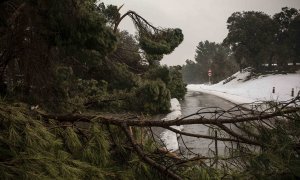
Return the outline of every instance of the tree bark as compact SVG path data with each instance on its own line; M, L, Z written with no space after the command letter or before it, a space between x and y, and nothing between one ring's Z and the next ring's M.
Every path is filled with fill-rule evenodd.
M279 110L272 113L268 113L260 115L255 115L247 117L227 118L208 119L203 117L198 118L194 119L184 119L184 118L167 121L155 120L146 120L142 118L130 119L121 119L107 116L99 115L92 115L70 114L65 115L53 114L45 114L39 113L43 118L48 119L52 119L57 120L63 122L76 122L80 121L85 122L91 122L92 120L96 120L100 123L106 123L120 126L118 125L125 123L129 126L146 127L160 127L167 128L165 127L184 125L201 124L214 125L234 123L243 122L254 121L258 121L272 118L300 111L300 107L297 107L284 110Z

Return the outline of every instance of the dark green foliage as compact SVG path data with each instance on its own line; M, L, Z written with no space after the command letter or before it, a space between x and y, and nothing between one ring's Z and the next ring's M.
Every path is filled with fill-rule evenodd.
M56 78L56 86L58 94L54 97L44 102L51 110L60 111L72 111L75 109L79 110L83 110L86 103L97 100L104 99L108 97L108 83L103 80L98 81L94 79L80 79L75 76L71 67L58 67L55 74Z
M117 39L116 38L109 28L106 27L104 17L100 13L95 4L95 0L89 0L84 3L77 1L74 2L65 0L66 1L54 1L56 0L45 3L47 8L41 13L45 13L49 22L47 25L51 31L55 31L59 30L57 34L53 38L50 36L54 41L54 45L71 46L76 46L79 48L83 48L97 51L104 55L114 50L116 43ZM70 7L78 6L78 8L70 8Z
M151 36L146 33L147 32L142 32L140 39L140 44L142 49L148 54L157 54L155 55L164 54L170 54L183 40L183 35L181 30L179 29L165 29L167 30L159 31L155 34ZM153 41L153 39L156 40L157 38L157 41Z
M292 24L295 20L295 17L300 14L299 13L297 9L284 7L281 12L277 13L273 16L274 23L277 25L277 31L275 37L276 52L274 52L274 59L277 59L278 64L281 66L285 66L290 62L296 62L298 58L296 56L297 50L295 49L296 37L293 37L294 35L293 31L300 28L293 28Z
M112 128L113 137L118 146L112 148L110 140L107 134L107 129L102 125L96 122L84 123L63 123L53 120L44 122L40 119L24 104L18 104L10 105L0 102L0 109L0 179L140 179L146 177L149 179L162 179L162 175L157 172L139 159L132 151L125 148L128 147L128 142L120 128ZM144 147L152 153L155 148L153 141L146 136L143 137ZM137 128L134 132L139 135L142 133Z
M152 31L147 34L144 30L138 38L139 42L131 35L125 32L115 32L111 29L120 18L119 10L115 5L104 6L104 4L96 5L96 0L55 0L51 1L43 0L11 0L0 3L0 84L8 87L8 98L12 101L21 101L26 102L37 107L46 114L52 112L67 114L95 113L100 110L113 112L121 110L132 110L149 113L168 112L170 107L170 89L173 96L183 96L183 86L179 71L167 69L158 76L151 72L147 77L140 74L146 74L149 67L154 68L158 67L156 62L162 58L164 54L169 54L183 41L183 35L180 29L165 29ZM0 102L0 179L141 179L145 177L149 179L162 179L161 175L145 163L140 161L137 156L128 145L128 141L118 127L109 132L105 126L96 122L84 123L73 123L42 119L26 105L22 104L14 105ZM144 137L145 152L150 153L154 151L153 141ZM107 136L111 132L115 135L114 140ZM140 56L141 48L145 56ZM113 145L115 139L118 143Z
M187 91L182 79L181 66L172 67L160 66L159 62L165 54L170 54L184 39L181 29L157 29L132 10L128 14L136 25L138 33L136 38L126 32L119 32L117 26L122 19L117 6L111 5L97 4L95 0L9 0L0 2L0 88L7 86L8 98L11 102L0 102L0 179L165 179L164 174L159 173L139 158L120 127L102 123L95 118L88 122L68 122L64 119L59 121L40 117L38 111L44 114L59 112L69 116L85 114L95 116L101 111L136 111L142 113L163 113L169 111L171 97L182 99ZM197 179L220 178L222 173L232 177L269 178L299 178L299 159L298 150L294 145L298 143L299 131L299 116L295 116L291 124L280 122L272 130L259 125L256 129L259 134L257 140L267 145L259 152L246 151L242 145L236 149L235 153L242 156L244 168L225 171L199 166L199 161L178 167L169 165L178 161L167 158L163 155L154 153L157 147L147 133L140 129L132 127L134 137L145 154L160 164L165 166L186 178ZM288 54L294 61L299 54L294 51L299 49L299 16L297 10L285 8L282 13L274 16L278 23L274 32L269 16L255 12L235 13L229 19L229 35L226 42L230 45L238 60L256 66L275 53L269 50L283 42L288 50L291 42L294 55L290 51L284 50L284 58ZM206 41L198 44L195 64L190 61L183 69L188 78L200 76L205 81L208 68L213 70L214 82L221 79L234 69L230 48ZM30 110L30 106L20 103L14 105L15 101L24 101L39 108L34 111ZM254 34L254 40L249 40L249 36ZM264 49L266 43L273 45ZM276 53L277 58L282 57Z
M224 161L225 165L221 163L222 169L218 173L220 178L224 175L229 179L284 179L299 179L299 161L300 163L299 154L299 124L300 116L299 111L297 112L288 114L284 117L278 117L270 119L262 123L262 121L248 122L239 123L237 127L243 132L245 133L245 137L250 138L262 144L262 146L250 146L238 143L236 146L229 147L229 156L233 157L233 159L229 158ZM265 107L269 107L269 105L276 109L282 106L282 104L268 103L262 105Z
M155 55L159 54L163 54L165 52L169 52L170 50L170 46L168 46L166 42L154 42L151 40L145 37L141 37L140 40L140 45L143 50L148 54L155 54Z
M291 43L293 47L294 53L294 58L293 56L294 63L300 63L300 15L297 15L293 20L290 25L290 27L289 31L291 39Z
M295 71L295 68L288 68L288 63L292 63L295 65L299 60L298 55L297 42L299 42L296 35L299 27L293 25L293 22L297 22L297 16L299 16L299 11L294 8L283 7L281 12L275 14L272 18L264 13L251 11L245 12L237 12L232 14L227 20L229 32L223 43L229 45L233 51L236 59L241 68L244 68L251 65L257 71L266 71L266 70L275 72L288 71ZM272 64L277 64L277 67L272 67Z
M215 57L220 50L218 49L221 48L222 48L222 46L213 42L206 41L204 42L199 42L199 43L196 49L195 60L197 62L201 64L202 65L209 65Z
M170 67L164 66L160 66L154 67L154 66L143 76L146 78L152 80L160 80L164 82L169 90L171 94L171 98L183 99L186 93L187 89L186 90L186 85L183 81L182 74L182 70L181 66L174 66Z
M247 159L247 165L241 175L244 177L251 177L257 179L297 179L300 177L299 170L300 164L298 144L299 130L299 115L295 114L290 114L288 117L288 122L284 122L284 120L280 120L274 124L274 128L270 129L265 127L259 127L259 141L264 143L266 147L262 149L260 153L254 154Z
M113 24L119 20L120 16L119 10L117 6L113 5L104 6L106 5L103 2L99 4L98 7L104 15L106 19L109 23L113 25Z
M134 37L134 36L130 34L126 31L123 31L118 34L119 36L119 42L116 51L113 52L108 58L112 61L114 61L125 64L130 71L136 73L140 73L146 71L148 68L147 64L145 59L142 59L139 45L137 41Z
M156 66L160 64L160 62L159 62L162 58L163 60L163 55L151 54L146 54L145 56L148 62L150 67L152 66Z
M276 27L271 17L261 12L247 11L249 12L238 12L234 13L228 18L227 23L227 27L229 31L228 35L224 41L225 44L231 46L234 53L238 63L243 67L249 65L255 68L259 68L270 55L270 51L269 46L273 43L274 35L276 31ZM244 59L246 64L241 64L244 63L243 60Z
M204 42L200 42L197 47L196 52L195 59L196 63L190 60L186 60L186 64L183 68L183 73L185 82L190 83L204 83L208 82L209 77L208 76L208 70L211 69L212 73L211 82L215 83L220 81L237 71L235 60L232 55L231 50L227 47L223 45L212 42L206 41Z
M218 179L218 178L215 174L211 173L212 171L213 173L213 169L210 170L210 172L208 170L200 166L196 165L192 165L191 167L187 168L183 174L184 176L189 177L191 177L188 179L195 180L205 180Z
M170 90L171 96L172 98L183 99L187 91L186 85L183 81L182 72L182 67L180 66L172 66L174 67L170 67L170 75L171 79L170 80L167 84L167 88Z
M47 129L43 123L39 119L34 119L26 114L28 108L22 104L18 104L15 106L8 106L2 103L1 102L0 121L1 130L0 135L0 149L1 153L0 164L0 179L79 179L92 178L104 179L110 172L101 168L102 166L86 161L80 159L84 157L80 150L85 150L93 146L94 141L83 141L75 132L73 128L62 129L54 126L52 130ZM101 139L96 149L101 150L99 154L93 153L92 159L100 158L102 165L108 164L104 160L106 157L105 151L108 151L105 138L101 138L104 135L91 131L93 137Z
M146 54L153 55L159 59L154 59L157 60L161 60L159 55L168 54L169 54L174 51L175 48L182 42L184 37L183 36L182 31L179 29L171 29L157 30L157 32L153 33L149 30L145 32L145 30L144 29L140 29L139 38L140 45L142 50L144 50Z
M184 62L187 63L183 66L182 71L183 79L185 83L196 84L198 84L206 81L206 80L204 81L205 78L202 76L200 75L203 75L203 72L199 71L200 68L198 63L196 63L193 61L188 59Z
M289 27L294 18L299 14L298 10L294 8L283 7L281 12L277 13L273 16L274 21L276 22L279 27L281 33L277 35L279 36L283 36L287 35L285 34L289 29Z
M157 80L159 81L147 81L142 84L142 86L136 89L134 94L130 101L134 106L137 110L152 113L157 113L168 112L170 107L170 98L171 98L169 89L167 89L166 85L161 81Z
M75 111L84 111L86 108L91 109L109 111L118 111L123 109L129 110L133 110L127 106L126 102L130 94L130 90L134 87L138 85L139 78L134 76L132 72L128 71L124 66L120 65L112 67L114 68L109 75L118 75L117 78L109 78L110 83L109 85L107 81L103 80L98 81L94 79L79 79L74 76L72 72L69 68L59 68L59 77L57 83L58 87L63 94L57 98L61 100L59 103L55 101L53 103L57 106L51 110L68 111L68 112Z
M0 52L7 52L7 55L1 57L0 61L6 71L1 71L3 77L6 72L5 80L8 84L9 90L11 94L20 96L20 99L33 103L42 103L49 100L54 101L60 100L63 95L62 89L57 84L56 75L56 69L62 67L70 68L76 78L86 78L90 71L95 67L100 66L103 61L104 57L115 49L117 41L116 37L110 28L106 27L106 21L104 17L97 8L94 0L84 1L73 1L69 0L57 1L34 1L26 2L24 7L21 2L14 4L18 7L23 8L16 20L11 22L10 26L0 29L1 33L0 37L1 43L0 48ZM101 78L89 77L91 79L102 80ZM2 76L0 81L5 81Z
M140 80L139 76L138 76L129 70L125 64L117 63L113 63L115 64L110 64L110 68L112 69L106 69L107 74L105 76L104 74L104 79L109 82L110 82L109 87L112 91L113 89L120 90L130 90L133 88L138 86Z
M138 43L133 36L125 32L119 32L112 29L120 19L119 9L113 5L105 6L102 2L97 6L95 0L79 1L66 0L60 1L56 0L50 1L21 1L12 2L15 7L8 11L9 2L1 3L1 18L8 18L14 15L14 11L21 10L15 20L5 22L10 26L1 26L0 61L0 83L8 87L9 94L12 98L16 97L20 100L34 104L45 104L48 109L66 111L73 110L72 106L82 109L85 103L90 104L91 98L102 104L101 101L112 101L121 94L130 94L132 89L140 86L141 79L138 74L146 72L148 67L147 59L151 66L165 54L171 53L183 40L183 35L180 29L165 29L159 30L151 25L139 15L132 13L132 17L141 20L139 24L136 24L140 34ZM161 50L154 50L152 54L145 49L150 49L151 42L155 46L159 43L168 48ZM145 50L147 61L140 56L140 49ZM143 37L150 42L143 45ZM102 90L94 91L95 87Z
M145 73L144 77L151 80L160 80L164 82L166 84L168 84L170 82L171 78L170 71L168 67L166 66L155 66L157 67L152 67Z

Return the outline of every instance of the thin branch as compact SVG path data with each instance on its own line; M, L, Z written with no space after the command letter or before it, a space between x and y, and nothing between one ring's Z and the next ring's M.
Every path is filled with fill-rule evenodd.
M262 144L258 142L247 138L243 136L238 134L227 127L225 125L221 124L217 124L218 128L219 127L230 135L237 138L238 139L239 139L248 144L256 145L260 146L264 146Z
M162 175L166 175L166 177L170 177L174 179L181 180L182 180L182 178L170 170L166 167L159 164L152 159L147 156L139 146L137 142L136 142L127 125L123 123L121 126L122 126L123 130L125 133L131 144L138 155L141 159L151 166L158 170Z
M117 30L117 29L121 21L127 16L131 16L131 17L135 16L136 18L140 19L146 24L152 28L157 31L159 31L159 29L158 29L152 25L146 20L138 14L136 12L132 11L129 11L127 12L121 16L117 22L115 22L114 31L116 34ZM132 18L133 21L135 21L135 18Z
M175 166L181 165L184 164L191 162L200 161L202 163L204 163L203 160L214 159L214 157L208 157L201 156L197 157L194 157L190 159L182 160L177 163L171 164L173 165L168 166L168 168Z
M176 133L187 136L199 138L210 139L214 140L217 138L215 137L206 135L198 134L190 133L181 131L171 127L169 127L165 128ZM235 142L244 143L248 143L241 140L237 139L227 138L218 137L217 140L224 141ZM252 143L251 145L253 145Z

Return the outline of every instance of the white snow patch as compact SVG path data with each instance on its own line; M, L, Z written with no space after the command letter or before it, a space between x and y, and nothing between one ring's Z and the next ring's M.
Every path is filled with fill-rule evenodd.
M169 130L166 130L162 132L160 136L161 136L161 140L163 141L165 147L168 151L173 152L179 149L178 140L177 142L177 137L176 133L173 132Z
M212 94L223 98L238 104L247 103L251 103L257 101L285 101L289 100L293 98L291 95L292 87L294 90L294 95L295 97L300 90L300 73L292 74L262 75L255 79L244 81L250 73L248 72L238 72L232 76L237 77L232 80L224 84L225 80L213 85L196 84L192 84L187 86L188 90L195 91L200 91L206 93ZM272 93L273 87L275 87L275 93Z
M182 115L181 111L179 110L175 110L177 111L173 111L167 114L168 115L161 120L166 121L167 121L176 119Z
M170 111L181 111L181 107L179 101L175 98L174 98L170 100L171 106Z
M160 135L161 139L163 142L168 151L174 152L175 151L179 149L179 147L177 139L177 134L169 130L164 130ZM171 102L171 106L170 108L171 112L165 117L161 120L166 121L174 120L181 117L182 116L181 107L179 102L176 98L172 98L170 102ZM183 128L183 126L172 126L172 128L176 129L181 131Z

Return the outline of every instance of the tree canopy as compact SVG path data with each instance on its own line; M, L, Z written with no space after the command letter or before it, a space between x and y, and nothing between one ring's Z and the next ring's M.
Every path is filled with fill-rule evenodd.
M205 41L201 41L196 48L195 61L197 62L193 62L190 60L186 61L187 65L183 67L183 75L186 82L191 83L204 83L208 82L208 69L212 70L213 75L212 82L214 83L224 79L222 78L229 76L237 70L233 56L231 54L231 50L227 47L221 44L213 42Z
M0 93L1 97L0 140L0 179L139 179L146 176L150 178L160 178L156 171L138 159L137 155L127 148L128 141L118 128L96 123L80 124L78 128L57 122L52 118L44 121L39 111L39 117L32 114L35 108L47 113L79 114L84 113L94 114L99 113L109 113L116 116L125 112L151 114L160 113L169 111L171 97L183 98L186 91L185 85L182 81L180 68L174 68L164 67L169 78L150 73L162 69L158 62L164 55L172 52L183 40L183 35L180 29L158 28L152 25L140 15L135 12L131 11L121 16L119 12L121 7L99 3L95 0L52 0L6 0L0 2ZM137 37L118 29L118 25L126 15L131 17L139 32ZM149 144L149 148L153 149L152 143L147 137L142 139Z
M249 65L258 68L270 54L269 45L273 44L273 40L276 29L271 17L261 12L248 11L250 12L238 12L234 13L228 18L227 23L227 27L229 31L227 36L224 41L224 44L229 45L232 49L234 53L235 57L240 64L244 58L246 64L244 65Z
M162 58L164 54L169 54L183 41L183 35L180 29L172 29L168 28L162 29L156 28L136 12L130 11L121 16L119 7L113 5L97 4L95 0L81 1L66 0L60 1L45 1L10 0L1 2L1 20L0 71L0 83L4 92L19 96L21 100L33 103L51 103L53 107L60 107L56 104L66 107L74 103L80 106L88 102L78 101L78 98L87 100L98 97L100 103L104 98L125 99L117 97L127 95L127 99L134 93L134 89L143 86L141 74L145 73L151 65ZM118 30L118 25L127 15L132 19L138 31L138 37L136 38L126 32ZM84 94L78 92L75 87L82 86L82 82L91 85L97 84L96 87L110 92L102 93L86 98ZM124 104L125 100L116 104ZM166 96L166 101L171 97Z
M270 69L272 64L277 64L278 67L286 67L288 63L294 63L295 66L300 59L296 57L297 51L295 48L298 41L295 38L295 30L292 25L296 20L299 15L299 11L294 8L283 7L281 12L277 13L272 17L262 12L249 11L245 12L237 12L232 14L227 21L227 27L229 32L223 43L231 47L237 61L242 67L251 66L259 71L263 64L267 64Z
M237 71L236 62L241 70L247 67L252 67L255 72L262 73L266 73L270 72L277 73L295 72L297 69L297 65L300 61L299 54L299 9L284 7L281 12L277 13L272 17L262 12L251 11L237 12L233 13L227 20L227 26L228 32L227 37L223 40L222 44L206 41L201 41L196 48L195 62L187 61L183 69L184 80L189 83L201 83L209 81L208 80L207 72L210 68L213 72L212 81L217 82Z

